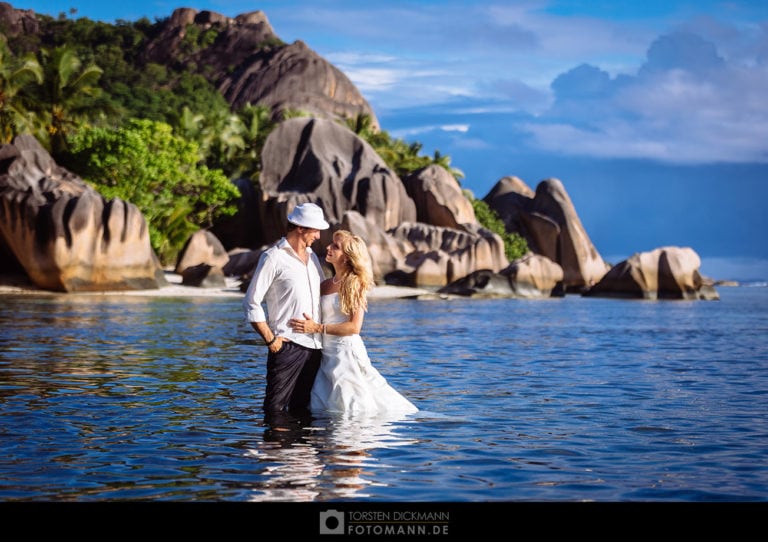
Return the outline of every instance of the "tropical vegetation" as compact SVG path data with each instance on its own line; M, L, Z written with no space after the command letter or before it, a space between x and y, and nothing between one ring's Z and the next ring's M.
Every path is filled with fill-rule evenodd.
M496 211L489 207L487 203L480 199L476 199L472 194L465 191L465 194L472 204L477 219L484 227L500 236L504 242L505 250L505 255L510 262L517 260L526 254L529 250L528 244L524 237L516 232L508 232L505 227L504 223Z
M181 59L168 65L140 62L142 45L157 35L164 21L151 22L145 18L134 22L102 23L83 18L69 19L63 14L56 19L39 14L40 31L7 38L0 27L0 137L5 144L21 133L32 133L58 162L84 178L107 198L118 197L137 205L149 222L151 243L163 263L170 263L196 227L209 227L219 218L232 214L239 194L231 180L246 178L256 182L261 168L260 157L265 140L277 121L269 108L251 103L235 111L202 73L206 70ZM369 143L395 173L402 177L431 164L443 166L459 183L464 174L451 166L451 158L436 151L430 156L422 155L422 144L391 137L386 131L374 128L370 115L362 115L346 121L348 127ZM517 254L524 241L502 233L504 224L473 200L479 222L504 237L508 254ZM191 24L180 48L187 55L210 45L217 38L214 30L202 31ZM288 111L282 118L304 114L300 111Z
M108 199L116 197L135 204L147 219L152 247L168 261L176 258L179 249L197 229L212 227L216 218L234 214L236 210L234 202L239 195L238 188L218 169L210 169L201 162L201 154L197 143L174 134L170 125L161 122L135 118L119 128L111 129L85 126L70 137L69 159L84 178L90 179L96 189Z

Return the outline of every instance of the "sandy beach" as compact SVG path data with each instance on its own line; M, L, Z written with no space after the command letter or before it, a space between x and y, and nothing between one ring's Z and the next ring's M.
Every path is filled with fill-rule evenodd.
M77 292L72 294L79 295L101 296L105 295L116 296L184 297L242 297L244 293L240 292L240 279L227 277L223 288L207 288L183 285L181 275L170 272L166 272L165 278L169 285L156 289L121 291ZM0 294L71 295L60 292L54 292L40 289L31 284L25 276L1 276L0 281ZM369 300L405 298L433 297L435 292L425 289L384 285L375 287L369 296Z

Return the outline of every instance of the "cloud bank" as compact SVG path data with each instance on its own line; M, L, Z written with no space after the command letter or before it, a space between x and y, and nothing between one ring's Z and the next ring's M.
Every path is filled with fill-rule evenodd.
M515 3L515 7L456 3L444 4L439 18L431 11L439 8L428 1L423 7L411 6L407 16L395 8L344 13L359 28L371 29L381 43L358 36L363 51L356 55L328 53L327 57L349 75L381 114L423 118L425 108L442 108L443 114L455 115L456 123L470 125L464 137L475 138L473 111L497 111L501 129L524 136L524 144L537 151L603 158L636 158L686 164L715 163L768 163L768 100L763 99L768 85L768 17L725 20L699 15L672 25L660 19L655 26L584 15L576 17L550 13L542 2ZM400 128L400 133L423 133L427 124ZM386 22L397 21L394 32Z

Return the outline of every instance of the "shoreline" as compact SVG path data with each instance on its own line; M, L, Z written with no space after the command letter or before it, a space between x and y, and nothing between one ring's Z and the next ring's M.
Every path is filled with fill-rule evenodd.
M154 297L243 297L245 293L240 291L240 279L234 278L225 278L225 287L209 288L183 285L181 275L166 272L165 278L169 284L156 289L138 290L117 290L78 292L60 292L41 289L35 286L24 276L0 276L0 296L5 294L24 295L72 295L98 297L107 296ZM372 301L379 300L412 298L435 297L435 293L427 289L386 285L377 285L367 298Z
M155 289L135 290L118 290L67 292L54 291L42 289L32 284L25 275L18 275L0 274L0 298L4 295L77 296L100 297L114 296L131 297L203 297L207 298L220 297L243 297L245 293L240 291L241 279L237 278L225 277L225 286L209 288L183 285L181 275L165 270L165 278L168 284ZM376 285L368 296L369 301L400 299L448 299L461 296L447 294L440 294L433 290L425 288L388 285ZM735 281L714 281L714 285L719 287L760 286L768 286L762 281L754 284Z

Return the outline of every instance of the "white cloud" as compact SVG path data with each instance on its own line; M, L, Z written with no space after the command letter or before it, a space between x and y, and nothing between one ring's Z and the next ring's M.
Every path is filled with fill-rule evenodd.
M552 83L556 94L553 107L540 116L540 124L527 123L524 127L532 136L536 148L567 154L603 157L646 158L676 163L753 162L768 163L768 102L764 98L768 83L768 66L758 62L746 63L741 59L727 60L716 52L714 44L692 34L683 33L661 36L650 48L647 62L635 74L611 78L605 71L585 64L565 73Z
M680 21L675 27L661 17L610 19L595 12L588 15L553 14L550 2L531 0L524 2L470 5L465 2L399 4L334 11L329 3L301 15L317 27L345 33L355 44L354 51L341 40L327 44L326 57L346 73L377 111L436 109L438 104L452 114L474 115L486 111L529 113L522 128L533 136L529 143L539 149L574 155L641 158L688 163L720 161L748 162L768 160L768 101L763 97L768 86L768 68L764 61L768 47L768 27L752 23L727 23L700 16ZM602 79L601 94L589 96L589 77ZM565 79L578 65L590 66L594 69ZM573 84L586 84L587 95L573 93ZM560 87L549 87L561 79Z
M670 2L564 2L548 0L485 1L451 0L434 1L400 0L374 4L345 0L266 0L256 8L264 11L278 36L287 41L300 39L343 71L355 83L376 112L431 110L429 124L475 124L471 116L489 112L520 112L525 125L505 126L507 133L525 128L533 139L514 143L522 148L527 142L541 149L586 156L647 158L693 162L724 161L737 162L768 161L768 99L768 4L746 0L678 0ZM610 83L600 97L570 95L551 85L579 65L591 66ZM254 10L246 0L203 1L197 9L213 9L230 17ZM57 13L64 2L48 0L43 11ZM145 15L169 16L172 11L155 7ZM495 137L486 123L483 138ZM450 116L441 121L437 118L441 109ZM464 137L478 137L468 131Z
M348 66L341 71L351 79L363 95L370 95L379 92L392 92L400 83L402 79L402 75L398 70L382 68L368 67L352 67Z
M441 129L448 132L461 132L465 133L469 131L469 124L456 124L454 125L444 125L440 126L440 130Z
M345 51L331 53L325 56L326 60L337 66L349 65L382 64L390 64L398 61L397 56L389 54L377 53L365 53Z
M391 135L397 138L406 138L432 132L437 132L441 131L446 132L464 132L468 131L469 127L468 125L421 125L417 126L412 126L391 131Z
M569 124L539 124L529 123L522 125L522 129L528 131L534 139L534 146L542 150L569 155L585 155L606 158L620 157L627 158L649 158L661 160L668 160L674 158L679 158L670 147L670 141L660 141L656 139L638 139L636 132L632 127L617 124L606 126L598 131L581 129Z
M390 135L395 138L407 139L422 134L432 132L436 130L439 130L439 126L429 125L431 126L412 126L410 127L392 130L390 131Z

